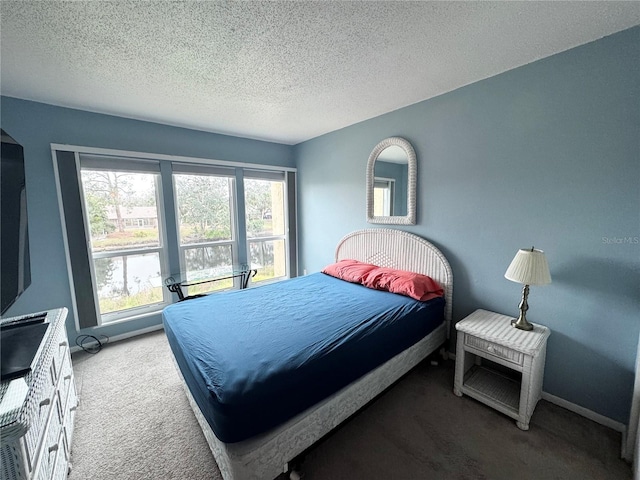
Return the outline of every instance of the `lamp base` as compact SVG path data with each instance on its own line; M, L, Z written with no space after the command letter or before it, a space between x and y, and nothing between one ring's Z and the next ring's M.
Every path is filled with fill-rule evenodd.
M528 303L529 285L524 285L522 293L522 299L519 306L520 313L518 319L511 321L511 325L516 328L527 331L533 330L533 325L527 321L526 317L526 313L528 309Z
M515 328L522 329L520 330L530 331L534 328L532 324L528 322L525 318L519 317L521 318L515 319L511 321L511 325Z

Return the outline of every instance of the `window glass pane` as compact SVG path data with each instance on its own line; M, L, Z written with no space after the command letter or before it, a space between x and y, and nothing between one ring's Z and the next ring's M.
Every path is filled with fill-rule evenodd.
M162 302L163 298L159 252L138 255L126 255L115 257L94 259L94 264L98 293L98 297L101 314L139 307Z
M251 267L257 269L257 274L252 280L253 283L286 276L286 261L285 242L283 238L278 240L264 241L250 241L249 246L251 261Z
M225 177L219 177L210 175L174 174L177 207L178 213L180 244L182 245L232 239L231 206L232 179Z
M189 248L184 250L184 263L186 271L186 280L191 281L206 280L230 275L232 272L232 249L230 245L218 245L216 246L197 248ZM226 279L213 282L204 283L188 287L188 295L192 295L230 288L233 288L233 279Z
M374 216L391 216L391 189L388 185L381 187L377 186L379 182L376 182L376 186L374 188Z
M255 238L267 236L284 235L285 229L284 186L284 181L261 180L257 179L248 178L244 179L247 238Z
M92 252L109 251L145 247L158 247L160 243L156 188L156 181L157 174L137 173L114 171L82 169L81 176L85 203L89 224Z
M80 152L80 185L84 216L82 227L75 215L70 215L74 228L82 234L86 229L90 240L87 245L84 236L75 248L88 249L92 263L93 282L84 275L82 280L91 285L93 292L85 292L97 300L98 322L124 320L138 314L158 310L170 301L171 296L163 281L172 275L187 282L198 282L212 278L231 275L239 262L250 264L259 271L252 283L286 278L291 253L284 250L289 245L286 227L287 194L291 194L292 183L286 182L294 173L268 170L261 171L201 164L184 164L170 161L173 173L161 167L163 160L131 159L98 154L84 154ZM167 203L176 205L177 232L171 227L169 234L177 234L178 250L169 257L166 251L163 206L160 178L172 174L174 199L164 198ZM191 295L240 286L240 280L226 279L183 288L185 295ZM244 197L246 232L237 232L236 204L243 205L243 198L237 198L236 175L241 169L244 177ZM63 158L73 164L71 179L75 179L78 153ZM74 199L78 201L77 182L73 180ZM295 206L289 205L289 215L295 216ZM93 310L93 301L87 307Z

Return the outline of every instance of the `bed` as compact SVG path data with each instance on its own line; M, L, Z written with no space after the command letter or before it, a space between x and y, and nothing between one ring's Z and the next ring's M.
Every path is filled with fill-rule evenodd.
M225 293L174 304L163 311L164 326L175 362L187 396L225 480L271 479L288 470L289 462L369 402L425 358L439 349L447 341L451 319L452 273L446 258L434 245L410 233L387 229L370 229L353 232L342 239L336 249L336 261L348 259L430 275L444 289L444 297L421 302L397 294L374 290L318 273L252 289Z

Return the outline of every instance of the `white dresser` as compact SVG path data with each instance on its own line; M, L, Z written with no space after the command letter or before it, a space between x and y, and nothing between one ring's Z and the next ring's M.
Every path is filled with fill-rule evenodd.
M22 377L0 383L0 478L5 479L66 479L69 468L69 455L75 412L77 405L77 396L65 324L67 308L48 311L46 320L50 324L36 354L32 370ZM0 325L16 320L16 317L0 320Z

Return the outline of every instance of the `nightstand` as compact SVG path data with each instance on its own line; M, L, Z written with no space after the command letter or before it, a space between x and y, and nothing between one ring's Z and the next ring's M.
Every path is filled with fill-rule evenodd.
M547 341L550 332L547 327L535 324L532 331L519 330L511 326L512 317L484 310L477 310L456 324L457 339L454 393L458 396L465 394L515 419L518 427L523 430L528 430L531 416L538 401L541 397ZM507 369L493 368L489 365L483 365L482 358ZM507 375L511 371L520 372L513 375Z

